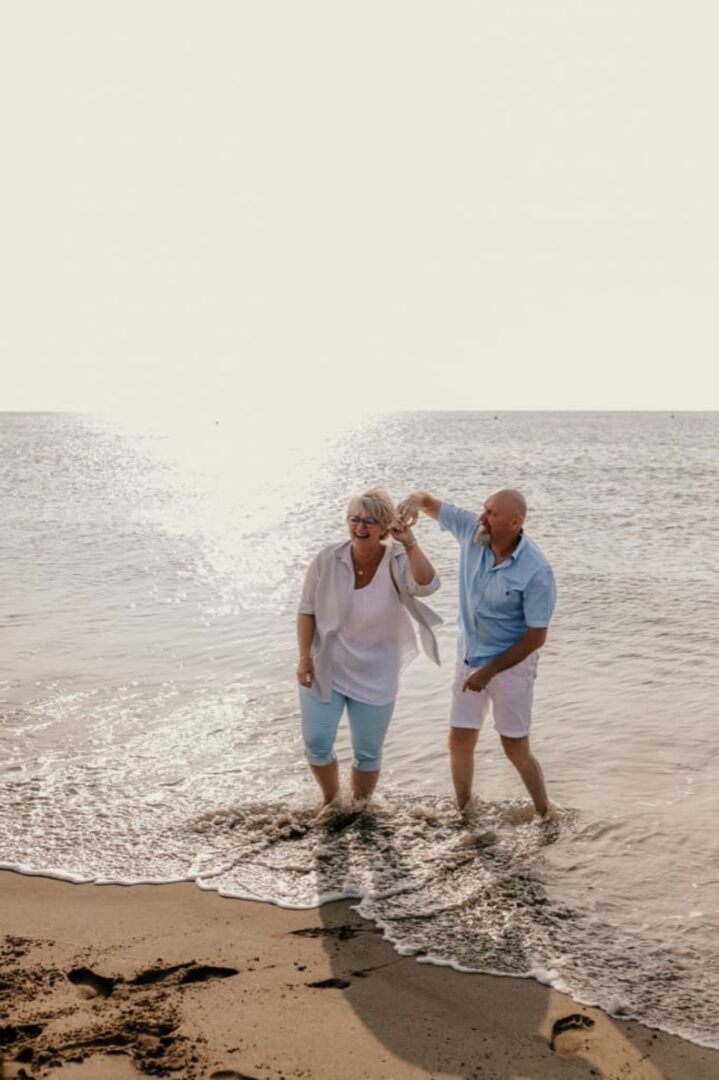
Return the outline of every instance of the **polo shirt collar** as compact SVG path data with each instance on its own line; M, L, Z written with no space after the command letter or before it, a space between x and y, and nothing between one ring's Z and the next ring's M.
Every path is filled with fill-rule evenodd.
M509 561L514 561L526 545L527 539L523 529L519 532L519 542L509 557Z
M515 561L527 543L527 538L523 530L520 530L519 536L520 538L517 545L511 554L504 559L502 563L496 564L490 568L496 570Z

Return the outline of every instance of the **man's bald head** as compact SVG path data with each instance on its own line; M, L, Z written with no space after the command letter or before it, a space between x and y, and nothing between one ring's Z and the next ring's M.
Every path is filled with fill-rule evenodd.
M489 498L497 501L501 506L502 510L512 516L519 517L523 525L527 512L527 505L526 500L522 493L516 489L507 489L500 490Z

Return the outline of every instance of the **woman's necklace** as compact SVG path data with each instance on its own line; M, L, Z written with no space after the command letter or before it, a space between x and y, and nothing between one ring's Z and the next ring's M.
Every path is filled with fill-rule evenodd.
M383 551L380 551L380 553L373 563L368 565L364 568L360 568L353 551L352 557L355 570L358 576L363 576L367 570L367 572L374 571L377 567L383 555Z

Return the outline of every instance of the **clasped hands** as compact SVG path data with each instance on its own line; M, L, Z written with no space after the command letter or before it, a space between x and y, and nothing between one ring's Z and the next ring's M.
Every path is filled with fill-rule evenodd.
M403 524L406 528L410 528L415 525L419 517L421 507L419 499L416 494L411 494L401 501L397 507L397 521Z
M418 520L420 510L418 499L413 495L409 495L398 505L396 517L390 528L393 538L404 544L408 549L416 543L411 530Z

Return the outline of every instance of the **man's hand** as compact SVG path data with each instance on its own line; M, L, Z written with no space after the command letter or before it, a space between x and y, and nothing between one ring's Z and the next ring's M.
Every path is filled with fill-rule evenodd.
M400 504L397 509L398 516L407 527L411 527L416 523L421 510L436 520L439 514L441 502L426 491L421 490L410 493Z
M486 665L475 670L468 676L463 685L463 692L468 690L476 692L480 692L486 688L494 675L494 671L487 665Z
M310 687L314 679L314 667L312 657L301 657L298 663L296 673L297 682L301 686Z
M412 493L401 501L397 508L397 520L407 528L411 528L417 522L421 508L420 493Z

